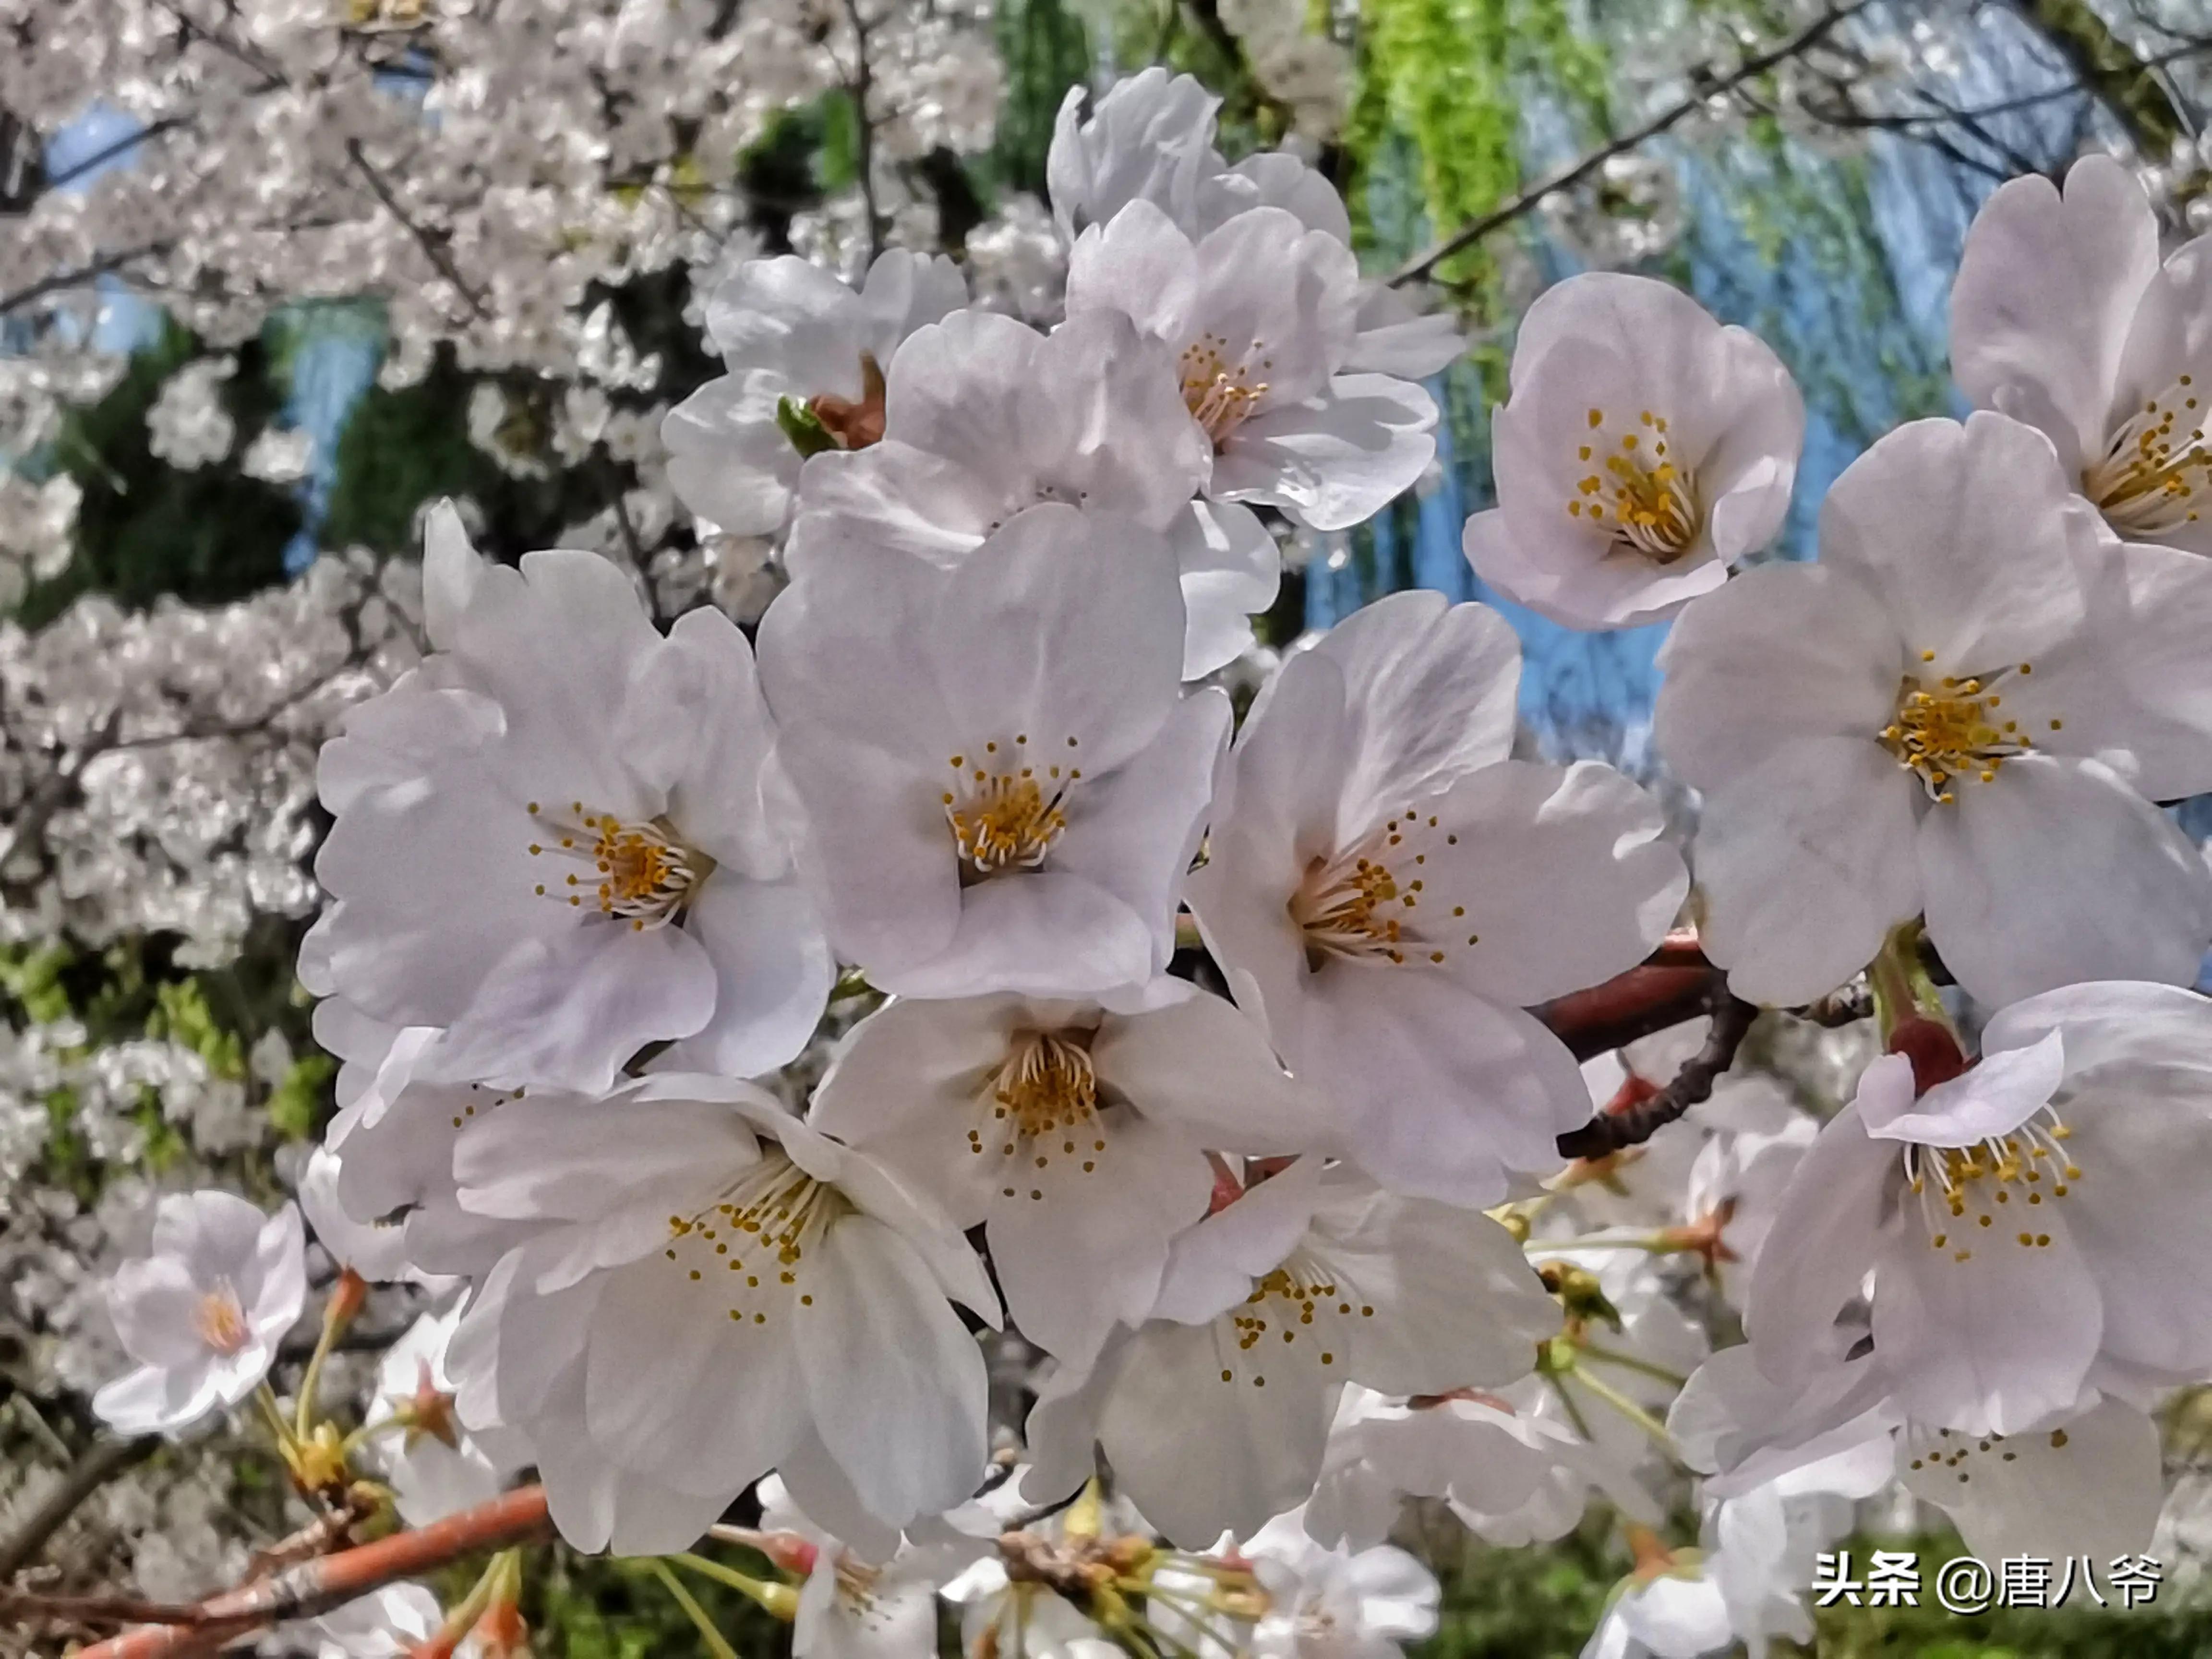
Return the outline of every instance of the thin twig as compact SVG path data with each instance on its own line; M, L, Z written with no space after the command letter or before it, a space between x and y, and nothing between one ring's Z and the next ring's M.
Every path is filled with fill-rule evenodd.
M1672 1081L1645 1098L1620 1111L1600 1114L1582 1127L1558 1137L1557 1146L1562 1158L1595 1158L1646 1141L1660 1128L1680 1117L1690 1107L1709 1098L1719 1077L1729 1068L1759 1009L1729 993L1724 974L1709 969L1707 1000L1712 1024L1699 1054L1683 1065Z
M162 1443L156 1436L139 1438L101 1440L79 1457L54 1490L14 1535L0 1544L0 1582L6 1579L34 1558L48 1539L65 1523L79 1506L107 1481L147 1458Z
M173 1659L215 1642L229 1640L281 1620L314 1617L398 1580L434 1571L465 1556L539 1539L551 1529L544 1488L531 1485L429 1525L296 1565L271 1577L210 1597L194 1609L199 1623L148 1625L81 1650L76 1659Z
M168 251L172 244L167 238L101 256L83 265L53 273L0 298L0 315L5 315L50 294L86 285L114 272L125 264L143 258L156 257Z
M0 1588L0 1622L42 1620L82 1626L136 1625L151 1622L191 1626L205 1622L196 1607L155 1602L128 1597L100 1595L60 1595Z
M854 102L855 123L855 161L867 223L868 264L872 267L883 251L884 226L879 210L872 173L873 131L868 106L873 76L868 53L868 30L861 9L861 0L844 0L844 7L854 37L854 68L847 88Z
M1872 0L1852 0L1850 3L1827 13L1776 47L1747 59L1727 76L1698 80L1691 94L1639 127L1589 154L1569 168L1466 225L1407 263L1387 279L1393 286L1425 276L1438 263L1528 213L1545 199L1592 176L1607 161L1672 129L1714 100L1814 47L1842 24L1872 3Z
M348 138L345 151L381 204L405 228L439 273L454 288L479 319L487 319L489 313L479 293L465 279L441 242L408 214L381 175L368 161L358 138Z

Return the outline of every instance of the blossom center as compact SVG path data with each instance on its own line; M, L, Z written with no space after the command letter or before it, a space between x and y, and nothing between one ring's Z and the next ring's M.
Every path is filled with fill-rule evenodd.
M1244 1303L1217 1320L1216 1329L1221 1334L1222 1382L1265 1388L1270 1355L1279 1355L1285 1362L1313 1360L1324 1369L1336 1366L1345 1353L1354 1326L1375 1315L1373 1305L1354 1301L1358 1292L1320 1263L1295 1252L1275 1268L1256 1279Z
M1024 1167L1040 1172L1049 1169L1055 1156L1080 1162L1082 1174L1095 1174L1106 1147L1094 1064L1082 1038L1072 1033L1030 1032L1016 1036L988 1094L991 1115L967 1132L971 1154L983 1156L994 1142L1002 1169L1000 1197L1017 1197L1022 1188L1015 1172ZM1027 1188L1031 1200L1043 1200L1043 1187L1032 1184Z
M1606 410L1593 407L1588 416L1591 441L1578 446L1577 459L1592 468L1577 482L1575 495L1565 504L1569 516L1612 531L1611 551L1623 550L1661 565L1670 564L1691 550L1705 522L1694 473L1669 459L1668 420L1647 410L1639 412L1637 427L1609 440Z
M2116 530L2129 537L2148 539L2198 520L2203 491L2212 488L2212 446L2208 446L2197 395L2191 389L2194 377L2185 374L2135 413L2113 434L2104 457L2084 468L2082 489Z
M195 1330L206 1346L219 1357L229 1358L241 1352L247 1345L250 1331L236 1291L227 1281L201 1296L192 1315Z
M1272 358L1253 358L1264 349L1264 342L1254 340L1250 355L1232 363L1225 354L1226 340L1209 332L1183 349L1179 360L1180 386L1186 406L1218 448L1255 410L1269 393L1269 383L1261 377L1272 366Z
M1289 914L1304 935L1308 968L1317 972L1333 959L1370 961L1395 965L1414 961L1440 965L1463 937L1467 947L1479 944L1479 934L1467 926L1467 905L1447 902L1429 892L1429 858L1442 847L1457 846L1456 832L1441 832L1438 820L1410 806L1357 846L1332 858L1316 858L1288 902Z
M987 743L983 757L952 756L948 763L955 775L955 786L942 792L941 804L958 850L963 881L985 878L1011 868L1038 869L1068 825L1065 805L1070 787L1083 777L1080 768L1062 764L1038 765L1030 758L1028 735L1018 734L1009 756L997 741ZM1065 740L1071 751L1079 744L1072 736Z
M2033 664L2024 663L1985 675L1947 676L1930 684L1911 674L1903 678L1891 721L1878 735L1882 744L1907 769L1917 774L1929 798L1945 805L1955 799L1952 785L1962 778L1992 782L2006 761L2033 750L2033 738L2023 731L2019 718L2004 711L2001 687L2012 675L2032 675ZM2063 722L2055 717L2047 722L2051 730L2060 729ZM1923 663L1933 661L1934 652L1922 652Z
M670 1243L664 1257L685 1267L693 1282L714 1273L729 1299L728 1317L734 1323L758 1327L815 1301L811 1293L799 1287L805 1259L830 1224L851 1209L839 1189L804 1172L780 1146L763 1146L760 1159L726 1190L715 1203L689 1217L672 1214L668 1219Z
M886 422L886 384L884 374L872 353L863 351L860 357L863 392L857 401L826 392L808 399L807 410L839 447L849 451L871 447L883 439Z
M1907 1145L1901 1152L1905 1188L1918 1201L1932 1249L1949 1251L1954 1262L1969 1261L1984 1230L1995 1242L2008 1237L2015 1248L2048 1248L2051 1236L2034 1225L2042 1206L2063 1200L2083 1174L2064 1147L2073 1131L2047 1105L2014 1130L1961 1148Z
M551 857L586 867L535 885L535 892L582 908L589 900L602 915L629 920L635 930L662 926L678 919L715 865L713 858L687 843L665 817L645 823L625 822L611 812L590 811L580 800L572 803L572 819L547 815L536 801L527 806L544 840L533 841L527 848L533 858Z

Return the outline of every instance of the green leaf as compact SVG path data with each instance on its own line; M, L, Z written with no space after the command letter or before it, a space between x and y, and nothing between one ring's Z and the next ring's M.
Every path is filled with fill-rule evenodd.
M801 457L808 457L838 447L836 441L807 405L787 394L781 398L777 409L776 422Z

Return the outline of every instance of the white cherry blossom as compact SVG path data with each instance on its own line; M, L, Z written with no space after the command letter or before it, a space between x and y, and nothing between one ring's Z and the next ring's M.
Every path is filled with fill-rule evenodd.
M1121 313L1171 349L1184 405L1215 453L1207 493L1214 500L1272 504L1313 529L1342 529L1366 519L1417 480L1435 453L1436 405L1418 385L1383 374L1348 373L1360 307L1357 263L1346 245L1280 208L1262 205L1237 214L1200 236L1141 198L1081 234L1071 252L1066 301L1070 318L1100 310Z
M1254 1627L1249 1650L1257 1659L1399 1659L1405 1644L1435 1633L1442 1588L1428 1568L1406 1551L1387 1544L1330 1548L1316 1542L1296 1510L1275 1518L1243 1543L1239 1553L1251 1561L1269 1600L1267 1610Z
M1293 1072L1327 1096L1337 1115L1342 1153L1397 1189L1480 1205L1504 1196L1508 1170L1556 1170L1555 1136L1587 1119L1589 1103L1572 1057L1524 1008L1627 969L1650 952L1674 919L1687 884L1656 802L1618 772L1589 762L1563 769L1510 759L1519 653L1510 628L1492 610L1409 592L1370 605L1285 663L1243 722L1202 867L1190 878L1190 904L1240 1006L1261 1022Z
M1060 105L1047 161L1047 188L1060 233L1071 241L1090 225L1106 222L1133 199L1151 202L1181 224L1196 222L1201 200L1225 165L1214 145L1215 119L1221 100L1193 77L1155 65L1121 79L1094 101L1082 87L1071 88Z
M1320 1541L1361 1547L1381 1542L1396 1525L1407 1497L1440 1498L1470 1530L1492 1544L1518 1546L1559 1537L1579 1522L1593 1490L1601 1492L1630 1519L1654 1526L1662 1518L1659 1506L1631 1472L1630 1462L1586 1440L1557 1414L1528 1407L1527 1395L1548 1391L1539 1382L1496 1392L1465 1388L1434 1396L1395 1401L1357 1385L1343 1391L1317 1486L1304 1509L1305 1526Z
M858 291L805 259L792 256L746 262L724 281L706 302L708 332L730 372L703 386L671 412L663 425L670 486L693 512L731 535L776 534L786 524L808 448L861 448L884 435L885 371L902 339L966 303L966 285L951 260L893 248L877 258Z
M1951 300L1952 362L1960 388L1977 406L2000 410L2039 428L2055 446L2068 477L2121 538L2212 552L2212 447L2205 441L2207 389L2212 387L2212 238L2197 237L2160 262L2158 219L2137 176L2114 157L2094 154L2073 164L2061 189L2038 173L2007 181L1990 198L1968 230Z
M1132 201L1145 201L1196 239L1237 215L1261 206L1289 211L1308 228L1350 247L1353 237L1349 212L1333 185L1297 155L1285 150L1256 152L1230 167L1216 147L1218 100L1191 75L1175 76L1157 66L1122 79L1086 108L1081 88L1072 89L1060 110L1047 164L1048 187L1061 234L1072 242L1085 228L1107 222ZM1449 313L1421 313L1399 290L1380 281L1360 282L1352 345L1340 368L1417 381L1440 372L1465 351L1466 343Z
M304 1627L314 1641L314 1659L404 1659L437 1635L444 1622L444 1613L435 1595L422 1586L410 1583L389 1585L320 1616Z
M1504 595L1571 628L1620 628L1662 619L1726 580L1729 567L1768 544L1786 516L1804 432L1803 402L1786 368L1768 346L1742 328L1722 325L1679 289L1646 277L1599 271L1575 276L1545 292L1522 319L1512 363L1510 398L1492 416L1498 506L1468 520L1464 549L1478 575Z
M772 1559L803 1573L791 1644L796 1659L908 1659L935 1650L938 1587L984 1547L980 1540L962 1540L966 1548L902 1544L896 1554L883 1563L866 1561L818 1525L798 1506L781 1477L769 1474L755 1489Z
M986 1451L984 1362L947 1297L995 1323L999 1307L979 1262L951 1224L867 1158L815 1133L757 1087L672 1073L629 1085L604 1101L523 1097L478 1115L453 1146L454 1198L463 1213L527 1224L520 1241L465 1242L435 1267L471 1272L477 1288L446 1356L465 1427L514 1431L529 1444L562 1534L583 1549L653 1553L685 1547L747 1486L773 1467L810 1513L873 1559L889 1557L901 1526L961 1502L981 1480Z
M164 1197L155 1212L150 1256L123 1264L107 1285L106 1300L118 1340L137 1368L103 1385L93 1397L93 1410L114 1431L123 1435L174 1434L240 1402L260 1384L275 1359L277 1345L299 1317L306 1293L304 1243L300 1212L289 1203L271 1217L234 1194L210 1190Z
M854 546L844 557L817 563L769 609L759 636L763 688L781 727L779 755L807 815L801 855L819 895L835 945L880 988L907 995L955 996L1002 990L1041 996L1085 996L1141 987L1164 969L1172 951L1174 906L1204 821L1231 710L1220 692L1180 693L1184 611L1169 543L1133 521L1052 502L1024 510L948 570L898 551Z
M1855 1333L1838 1322L1869 1277L1871 1350L1886 1395L1910 1421L1969 1436L2014 1435L2075 1408L2088 1389L2147 1400L2150 1389L2197 1376L2212 1364L2212 1312L2198 1268L2212 1238L2192 1193L2212 1152L2212 1002L2172 987L2123 982L2071 986L2005 1008L1985 1028L1978 1065L1916 1096L1911 1064L1894 1054L1869 1066L1853 1103L1826 1126L1798 1166L1753 1270L1745 1322L1756 1363L1779 1386L1801 1389L1842 1358Z
M1035 1465L1023 1480L1024 1496L1048 1502L1073 1490L1091 1474L1094 1443L1102 1448L1121 1487L1171 1542L1198 1549L1225 1531L1249 1533L1306 1498L1321 1472L1339 1395L1348 1382L1402 1395L1502 1384L1528 1373L1534 1345L1558 1328L1558 1313L1502 1226L1475 1212L1384 1192L1357 1174L1303 1158L1177 1237L1152 1319L1110 1341L1093 1366L1062 1366L1043 1385L1028 1425Z
M2211 590L2203 563L2168 550L2100 542L2094 518L2069 506L2069 486L2044 437L2004 416L1978 412L1967 422L1916 422L1881 440L1838 480L1823 507L1819 565L1775 564L1746 573L1685 612L1663 649L1654 735L1675 774L1705 793L1692 857L1704 908L1703 945L1747 1000L1795 1005L1825 994L1870 961L1888 928L1917 914L1958 981L1984 1002L2000 1003L2087 977L2141 977L2189 983L2212 933L2212 879L2198 851L2154 805L2212 786L2212 662L2196 645Z
M989 312L958 311L911 334L890 364L881 441L862 449L823 451L806 463L786 561L797 576L853 544L902 549L944 566L955 563L1024 508L1048 500L1121 515L1171 537L1188 611L1184 677L1192 679L1221 666L1251 642L1249 616L1273 603L1280 569L1275 542L1247 507L1192 501L1211 476L1212 452L1204 433L1187 421L1168 348L1115 312L1079 315L1048 335Z
M1969 1551L1988 1561L2032 1554L2060 1560L2087 1555L2101 1563L2149 1545L2164 1495L2158 1425L2136 1406L2094 1394L2019 1432L1978 1434L1913 1422L1883 1390L1883 1364L1872 1354L1832 1364L1802 1387L1782 1387L1763 1374L1749 1346L1720 1352L1692 1376L1668 1419L1686 1462L1706 1474L1706 1494L1723 1499L1765 1486L1786 1490L1808 1477L1835 1488L1838 1470L1855 1475L1861 1492L1893 1475L1917 1497L1942 1509L1958 1528Z
M369 1442L370 1454L393 1489L395 1508L408 1524L421 1527L495 1498L528 1459L509 1436L505 1445L497 1432L481 1439L461 1427L454 1408L455 1385L447 1369L446 1352L467 1304L459 1298L443 1311L422 1314L386 1352L377 1368L374 1393L363 1424L376 1436Z
M594 553L532 552L517 570L483 563L448 516L431 525L424 605L435 655L391 691L354 709L319 762L319 791L337 819L316 862L333 902L315 930L326 980L363 1013L395 1024L445 1028L437 1060L447 1074L603 1088L646 1042L687 1038L679 1058L746 1076L768 1071L794 1056L813 1030L834 971L814 909L792 869L785 794L770 758L775 736L743 635L719 611L691 611L664 637L649 623L623 572Z
M1321 1109L1283 1072L1262 1036L1232 1006L1180 980L1159 981L1137 1012L1119 1014L1096 1004L1001 996L946 1002L896 1000L853 1030L817 1093L809 1121L878 1158L938 1203L959 1227L984 1225L1009 1316L1022 1334L1067 1362L1089 1360L1115 1322L1140 1323L1156 1302L1173 1236L1204 1216L1215 1186L1209 1148L1268 1155L1304 1150L1321 1135Z

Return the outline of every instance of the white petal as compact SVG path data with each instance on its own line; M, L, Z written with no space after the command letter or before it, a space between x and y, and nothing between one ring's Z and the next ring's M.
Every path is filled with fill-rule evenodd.
M1692 866L1705 905L1702 939L1711 959L1729 969L1731 989L1747 1000L1784 1006L1811 1001L1851 977L1876 954L1889 927L1920 910L1921 878L1915 851L1914 780L1872 740L1826 736L1791 744L1708 794L1692 850Z
M1356 1316L1347 1330L1348 1375L1361 1383L1390 1395L1435 1394L1464 1387L1497 1387L1528 1375L1538 1343L1558 1333L1561 1316L1513 1237L1486 1214L1429 1200L1380 1194L1364 1198L1327 1204L1316 1216L1310 1247L1350 1300L1375 1310Z
M1930 811L1922 825L1918 846L1929 937L1961 985L1985 1002L1996 1006L2076 981L2132 978L2189 985L2212 933L2212 876L2200 851L2158 811L2098 763L2029 756L2008 762L1993 781L1960 783L1956 804Z
M1196 679L1227 665L1251 646L1254 637L1249 617L1267 611L1274 602L1280 581L1280 553L1274 538L1255 513L1236 504L1195 501L1173 523L1169 532L1177 562L1187 616L1183 678Z
M1220 499L1267 501L1317 531L1344 529L1365 520L1417 482L1435 455L1436 406L1425 390L1413 383L1380 374L1340 374L1302 401L1272 403L1227 436L1217 458L1208 493Z
M1218 688L1194 690L1171 709L1150 744L1109 776L1072 792L1067 809L1068 827L1048 860L1046 869L1090 881L1152 923L1153 968L1164 970L1173 949L1172 919L1188 871L1197 852L1234 717L1229 698Z
M1509 1170L1550 1171L1560 1164L1555 1138L1588 1119L1589 1100L1571 1055L1551 1032L1520 1009L1494 1005L1429 967L1331 963L1316 977L1303 1011L1304 1079L1335 1101L1342 1114L1344 1151L1376 1179L1395 1190L1476 1207L1496 1204L1506 1195Z
M981 1354L927 1270L899 1237L868 1217L853 1215L831 1224L822 1239L822 1292L812 1307L796 1310L798 1349L817 1432L872 1514L892 1527L952 1507L970 1495L982 1478L987 1454L986 1377Z
M433 505L424 521L423 584L424 629L434 648L449 648L459 618L465 611L487 565L472 547L459 514L450 500L441 499Z
M579 1090L602 1091L611 1087L620 1067L648 1042L687 1036L704 1027L714 1012L717 988L715 969L697 941L678 927L635 929L619 917L577 926L550 939L524 939L486 977L470 1005L457 1017L424 1075L450 1079L531 1079Z
M2081 160L2069 173L2063 193L2039 175L2013 179L1999 188L1978 214L1965 242L1950 304L1954 374L1965 394L1979 407L2007 410L2046 430L2069 465L2078 470L2085 456L2100 454L2128 331L2141 297L2159 269L2158 224L2143 189L2124 166L2107 155Z
M1134 1338L1100 1419L1099 1438L1125 1492L1169 1541L1186 1549L1206 1550L1227 1529L1245 1536L1307 1496L1319 1472L1337 1384L1325 1382L1310 1342L1241 1356L1224 1321L1194 1326L1154 1322Z
M732 535L771 536L782 527L801 473L801 458L776 420L779 405L790 384L779 374L757 371L720 377L706 383L663 417L660 437L668 454L668 486L692 513Z
M1358 610L1328 632L1312 649L1341 671L1352 757L1349 772L1340 783L1335 834L1345 845L1402 809L1404 804L1509 756L1516 728L1521 657L1517 636L1498 612L1479 604L1449 605L1439 594L1417 590L1387 596Z
M1024 1335L1065 1361L1087 1363L1116 1322L1139 1325L1156 1303L1173 1235L1205 1215L1213 1176L1199 1142L1181 1130L1123 1110L1105 1115L1096 1132L1107 1143L1091 1167L1055 1156L1044 1170L1026 1170L1013 1198L996 1198L988 1225L993 1258L1012 1320Z
M1189 1130L1210 1146L1252 1155L1307 1151L1325 1133L1322 1104L1285 1073L1256 1024L1224 1000L1177 979L1165 982L1172 997L1165 1005L1125 1018L1109 1017L1102 1024L1089 1051L1099 1079L1144 1115Z
M1905 1110L1893 1110L1895 1093L1871 1097L1863 1077L1856 1100L1870 1137L1940 1147L1966 1147L2010 1133L2050 1103L2067 1070L2062 1034L2055 1030L2033 1045L1987 1054L1964 1075L1935 1085L1919 1097L1915 1110L1909 1088L1911 1065L1902 1055L1887 1055L1875 1062L1893 1081L1901 1060L1908 1086L1904 1097Z
M794 881L755 882L718 872L705 883L685 919L684 930L703 950L716 975L714 1015L703 1029L660 1057L665 1066L744 1077L763 1076L797 1057L816 1030L836 975L836 967L809 891Z
M1787 745L1820 737L1874 738L1892 720L1907 663L1896 629L1868 589L1844 572L1829 566L1778 563L1746 571L1689 609L1675 623L1657 659L1665 675L1654 709L1654 738L1674 771L1693 787L1711 791L1757 766Z
M1781 1201L1784 1222L1771 1232L1753 1265L1744 1318L1759 1370L1778 1384L1801 1388L1837 1358L1836 1316L1861 1291L1882 1227L1887 1192L1899 1165L1894 1147L1870 1138L1856 1109L1848 1106L1827 1124L1798 1164Z
M1281 1172L1252 1188L1175 1238L1155 1312L1156 1318L1188 1324L1206 1323L1247 1298L1255 1280L1280 1265L1308 1226L1319 1198L1323 1160L1303 1158Z
M1875 1348L1890 1374L1895 1403L1912 1420L1982 1434L2015 1432L2076 1402L2097 1352L2102 1325L2099 1291L2063 1221L2063 1206L2046 1205L2035 1212L2034 1227L2049 1231L2025 1236L2013 1230L2018 1218L1999 1210L1991 1226L1966 1226L1963 1216L1944 1246L1933 1248L1915 1217L1901 1224L1876 1273L1871 1310Z
M633 767L667 793L669 816L686 839L719 860L758 878L775 878L789 866L784 825L770 823L762 783L775 735L745 637L722 611L704 605L677 619L662 650L645 659L632 678L617 738Z
M2042 434L2001 415L1978 411L1963 425L1937 418L1909 422L1877 441L1839 477L1823 502L1820 529L1820 560L1857 577L1880 599L1911 656L1931 653L1922 677L1988 675L2049 650L2079 626L2085 611L2065 507L2073 487Z
M1124 762L1156 733L1178 698L1185 620L1173 553L1164 537L1127 520L1048 502L1024 511L962 562L940 593L929 647L945 704L962 732L1005 740L1018 732L1055 750L1070 735L1079 738L1081 769L1094 777Z
M1422 813L1439 820L1406 842L1424 848L1425 865L1394 858L1389 865L1401 886L1422 880L1419 906L1404 908L1407 927L1443 953L1443 971L1493 1002L1525 1007L1596 983L1644 960L1675 920L1689 885L1680 852L1661 838L1666 818L1657 802L1627 777L1596 762L1579 762L1565 769L1507 760L1461 778L1444 793L1419 804Z
M1122 899L1087 878L1048 869L988 880L964 891L955 934L945 950L911 967L871 969L871 982L899 996L964 997L1001 989L1040 997L1085 997L1145 982L1158 970L1153 927Z
M1069 259L1064 305L1070 317L1098 309L1121 311L1146 331L1180 345L1186 322L1198 298L1200 275L1196 246L1167 215L1150 202L1138 200L1121 207L1104 224L1094 224L1076 239Z
M2057 1560L2089 1556L2100 1571L2116 1556L2140 1554L2148 1547L2164 1494L2156 1424L2132 1407L2107 1400L2082 1414L1990 1441L1956 1433L1946 1437L1923 1430L1909 1438L1911 1467L1902 1472L1906 1489L1948 1511L1969 1550L1990 1563L2027 1555Z

